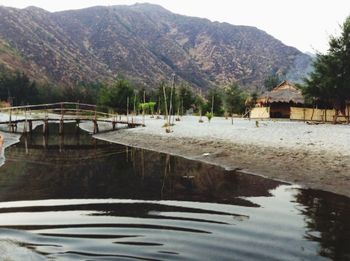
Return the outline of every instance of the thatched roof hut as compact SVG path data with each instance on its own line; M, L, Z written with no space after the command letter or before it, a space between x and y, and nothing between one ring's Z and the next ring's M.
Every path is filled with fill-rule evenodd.
M263 104L278 103L283 103L304 104L305 99L304 98L300 90L298 89L293 85L287 81L283 81L283 82L270 91L265 93L258 98L257 103Z
M291 107L301 107L304 103L304 98L301 91L293 85L287 81L283 81L283 82L270 91L265 93L258 98L256 103L256 107L269 107L269 117L274 118L289 118L290 116Z

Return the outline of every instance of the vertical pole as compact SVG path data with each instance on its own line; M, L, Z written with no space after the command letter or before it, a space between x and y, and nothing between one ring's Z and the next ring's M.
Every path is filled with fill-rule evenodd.
M64 133L64 121L61 117L59 125L59 135L63 135Z
M29 125L29 133L31 134L33 129L32 124L32 120L30 120L28 121Z
M63 103L61 103L61 119L63 119Z
M127 97L127 106L126 110L127 124L129 121L129 97Z
M161 96L159 96L158 99L158 116L160 119L161 109Z
M94 128L93 133L95 134L99 132L99 128L98 125L97 120L93 120Z
M28 146L28 142L26 134L24 137L25 147L25 154L29 154Z
M172 74L173 78L172 80L172 84L170 96L169 115L168 122L169 128L171 123L172 107L172 101L173 93L175 82L175 74Z
M144 126L145 122L145 106L146 108L145 101L145 95L144 96L144 101L142 109L142 123ZM145 92L143 93L145 94Z
M97 109L95 106L95 113L93 122L94 126L93 134L94 133L95 134L99 132L97 121Z
M9 131L12 132L13 132L12 121L12 111L10 108L9 117L9 126L8 124L9 128Z
M168 115L167 100L165 86L163 83L163 91L164 97L165 111L165 120L167 124L168 121Z
M80 127L79 129L80 122L80 119L76 119L76 134L79 134Z
M45 119L43 123L43 135L46 135L44 136L48 135L49 130L48 127L48 119Z
M59 125L59 135L63 135L64 131L64 116L63 103L61 103L61 117Z
M76 105L76 116L79 117L79 101Z
M181 106L181 116L184 116L184 108L183 103L183 99L182 97Z
M48 136L44 135L43 136L43 147L46 149L48 146Z
M27 134L27 108L25 108L25 120L23 129L23 133L26 134Z
M133 108L135 116L136 114L136 93L135 91L134 95Z

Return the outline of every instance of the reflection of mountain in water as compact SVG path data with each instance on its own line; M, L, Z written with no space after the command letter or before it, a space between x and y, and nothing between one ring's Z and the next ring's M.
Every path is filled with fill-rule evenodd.
M6 163L1 169L0 184L2 188L0 195L1 200L41 199L52 198L107 198L160 199L177 199L214 202L233 202L243 204L244 200L236 198L240 196L268 196L270 190L282 183L255 176L239 174L233 171L226 171L221 168L163 154L111 144L93 139L86 133L75 134L74 125L65 128L66 132L64 138L54 133L56 128L52 128L50 134L46 139L39 131L34 133L31 137L22 137L21 142L11 147L6 150Z

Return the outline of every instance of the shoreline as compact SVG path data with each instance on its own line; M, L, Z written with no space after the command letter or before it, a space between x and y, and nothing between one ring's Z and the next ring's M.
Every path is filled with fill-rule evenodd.
M322 190L350 197L350 157L340 151L336 151L326 148L302 147L280 146L276 147L272 144L252 144L239 143L231 140L203 137L188 137L181 135L158 134L151 131L146 128L130 129L126 129L93 135L94 138L100 139L105 141L138 148L155 151L219 166L229 170L235 169L242 173L251 174L299 185L304 188L308 188Z
M335 143L336 150L326 142L323 146L306 146L318 142L312 139L306 141L307 143L301 141L301 145L292 147L289 143L276 145L273 136L270 142L261 142L236 139L228 138L224 139L218 136L194 133L181 133L181 124L175 127L173 133L167 134L161 126L162 120L148 120L147 127L131 129L124 129L91 135L95 138L114 143L168 154L222 167L227 170L236 170L241 173L259 176L298 185L302 187L322 190L350 197L350 159L347 142L342 149ZM2 148L2 154L0 158L0 166L5 162L4 150L19 141L21 134L15 134L0 132L4 137L5 142ZM80 128L85 131L90 132L93 125L87 122L81 124ZM235 128L242 133L242 127L236 124ZM346 125L346 137L350 137L349 129ZM204 128L209 128L214 126L209 124ZM244 133L240 138L250 135ZM297 145L301 140L297 137ZM199 128L204 127L203 123ZM320 134L316 132L316 136Z
M286 183L292 185L300 185L289 181L283 180L276 177L272 178L268 176L254 172L251 172L247 170L232 166L219 164L219 163L214 161L208 160L204 158L193 157L179 153L174 153L170 151L164 150L158 150L148 147L124 142L117 140L104 137L103 136L107 133L102 133L104 134L92 134L93 138L101 140L107 142L113 143L138 149L147 150L154 152L156 152L166 154L177 157L181 157L188 160L196 161L207 164L223 168L227 171L236 171L239 173L243 174L252 175L264 178L271 179L284 183Z

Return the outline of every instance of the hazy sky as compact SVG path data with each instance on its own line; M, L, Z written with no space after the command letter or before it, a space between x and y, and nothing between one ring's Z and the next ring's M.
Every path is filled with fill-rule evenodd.
M339 32L339 26L350 13L350 0L238 0L151 0L145 1L123 0L24 0L0 0L0 5L10 6L22 8L32 5L40 7L49 11L56 11L81 8L98 5L115 5L124 4L128 5L138 2L146 2L158 4L173 12L186 15L207 18L213 21L226 22L237 25L249 25L257 27L265 31L286 44L293 46L303 51L316 52L314 51L326 52L328 45L329 35L337 35Z

